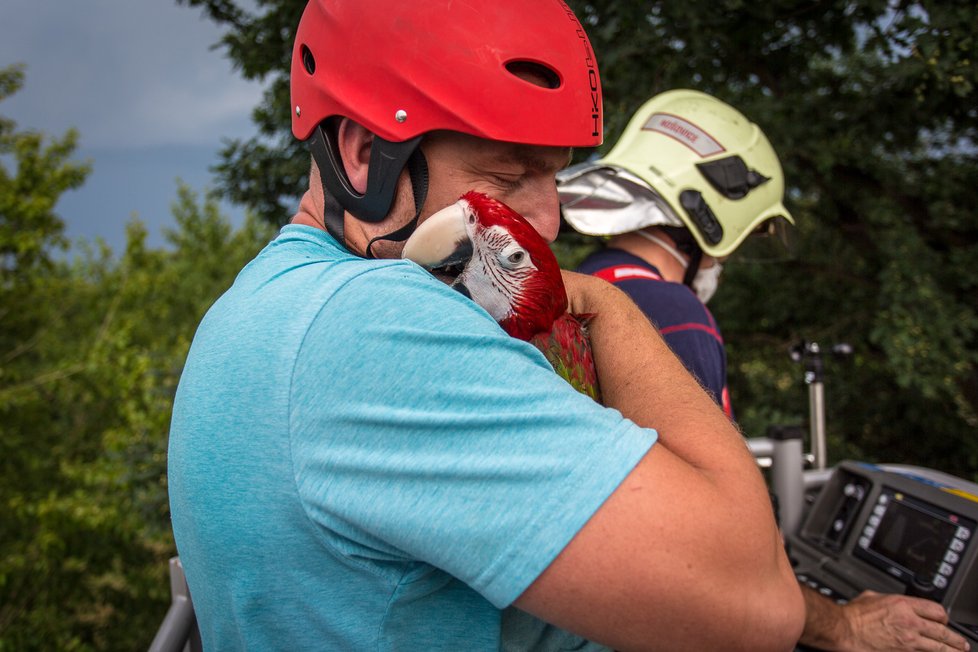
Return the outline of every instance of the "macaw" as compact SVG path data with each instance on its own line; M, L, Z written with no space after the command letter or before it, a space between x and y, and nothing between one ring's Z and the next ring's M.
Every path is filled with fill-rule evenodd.
M557 260L546 242L522 216L503 203L477 192L469 191L453 204L437 212L421 223L405 244L402 255L424 267L485 309L509 335L531 343L540 349L559 375L581 392L600 402L600 391L586 327L593 315L574 315L567 312L568 300Z

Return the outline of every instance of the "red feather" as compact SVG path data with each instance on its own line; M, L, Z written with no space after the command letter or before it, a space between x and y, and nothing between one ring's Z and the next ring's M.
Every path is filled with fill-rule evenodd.
M522 278L521 292L513 299L511 315L500 321L500 325L512 336L530 342L543 352L558 374L580 391L600 402L600 395L590 342L587 333L587 323L594 315L574 315L567 313L568 302L558 262L548 244L522 216L503 203L477 192L471 191L461 197L473 208L482 230L495 226L503 227L528 253L536 270Z

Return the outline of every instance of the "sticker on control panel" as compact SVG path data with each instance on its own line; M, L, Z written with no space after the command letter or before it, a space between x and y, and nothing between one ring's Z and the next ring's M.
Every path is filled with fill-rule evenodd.
M978 496L959 489L951 488L947 487L943 487L942 490L946 492L966 499L974 502L978 503Z

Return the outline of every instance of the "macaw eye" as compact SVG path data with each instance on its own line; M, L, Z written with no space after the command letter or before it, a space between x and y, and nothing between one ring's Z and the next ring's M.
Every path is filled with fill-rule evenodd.
M525 249L514 242L510 242L507 246L502 249L498 254L499 264L506 269L515 270L524 267L528 262L528 253Z

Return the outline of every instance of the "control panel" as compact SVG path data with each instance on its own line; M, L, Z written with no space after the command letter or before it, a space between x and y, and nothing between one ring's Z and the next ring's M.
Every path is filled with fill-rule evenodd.
M918 467L870 464L846 461L837 466L808 511L797 532L788 536L789 552L799 580L838 602L846 602L865 590L913 595L939 601L948 611L952 626L974 644L978 642L978 527L978 485L950 475Z

